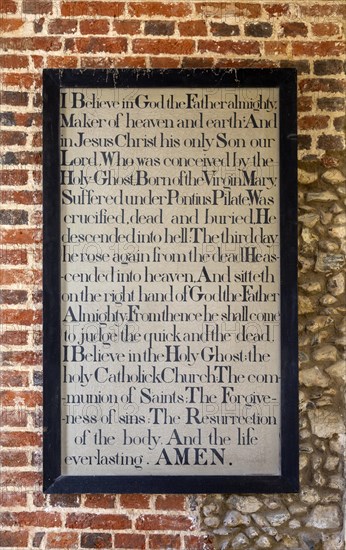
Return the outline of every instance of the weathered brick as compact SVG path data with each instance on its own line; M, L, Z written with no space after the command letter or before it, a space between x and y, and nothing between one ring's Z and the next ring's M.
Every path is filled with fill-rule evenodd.
M214 59L212 58L203 58L199 56L197 57L184 57L181 64L182 68L212 68L214 65Z
M170 68L179 68L181 64L181 62L179 58L167 57L160 57L152 56L154 57L150 57L150 67L153 68L167 69Z
M345 116L341 116L343 117L336 117L333 122L334 127L336 131L344 131L346 127L346 123Z
M52 13L52 1L50 0L23 0L23 13L34 14L42 15L43 14L48 14Z
M345 89L345 85L343 81L335 79L326 78L322 79L318 78L312 79L304 79L299 82L299 88L301 93L312 92L342 93L343 93Z
M82 533L81 538L81 548L112 548L112 535L109 533Z
M128 68L132 67L139 68L146 68L146 58L143 56L126 56L118 58L110 57L103 57L81 57L81 67L104 68L105 64L109 67L124 68Z
M122 533L114 533L114 548L118 549L145 550L145 536L140 534Z
M189 536L185 536L184 539L184 548L188 548L192 550L214 550L215 546L215 545L211 537L211 536L206 535L204 536L200 536L193 535Z
M133 49L134 53L161 54L159 53L176 55L183 54L189 54L193 53L194 49L194 41L187 39L152 39L146 38L148 39L133 39Z
M300 97L298 97L297 105L298 111L304 112L307 111L311 111L312 109L312 97L302 96Z
M93 37L89 38L82 38L66 39L65 45L67 50L69 50L74 53L97 53L102 52L117 53L121 53L126 51L127 47L127 42L126 38L120 37L115 38L105 37Z
M62 523L60 514L40 511L30 512L14 512L10 514L0 514L0 518L2 519L4 525L9 526L15 525L28 526L51 527L61 527Z
M5 324L31 325L40 323L42 320L42 312L38 311L13 309L15 310L4 309L2 313L2 323Z
M1 18L0 21L0 32L6 33L7 32L13 32L19 29L20 28L24 25L24 19L14 18Z
M81 34L90 35L90 34L95 35L101 35L108 34L109 28L109 22L106 20L86 20L80 22L80 30Z
M167 17L182 18L187 16L191 14L191 7L188 3L182 2L168 2L166 3L158 1L156 2L129 2L128 7L129 15L140 18L141 17L151 17L158 16Z
M316 17L323 18L326 16L341 16L345 15L345 5L342 3L328 3L321 4L319 3L313 4L309 2L308 4L300 4L299 7L301 16Z
M50 495L50 503L52 506L65 507L79 507L81 502L81 498L80 495L76 494L54 494Z
M211 34L214 36L220 36L224 37L231 36L236 36L240 35L240 30L239 25L236 25L228 24L224 22L219 23L217 22L211 22L210 26Z
M34 85L35 81L35 77L31 74L27 73L8 73L2 75L1 79L5 87L6 86L15 86L20 88L24 88L31 89Z
M23 170L17 169L19 170L0 170L0 185L9 185L11 186L16 185L26 185L28 181L28 174L27 170ZM0 121L1 123L1 118Z
M236 17L253 18L259 18L261 14L262 8L261 3L237 2L196 2L195 7L196 11L203 16L209 18L213 17L214 18Z
M182 495L160 495L156 497L155 505L156 509L167 510L185 510L185 497Z
M62 19L57 19L51 20L48 26L48 30L50 34L72 34L77 31L78 23L76 19L64 19L60 18Z
M5 189L7 190L2 191L1 196L3 204L8 204L12 203L17 205L22 204L28 205L41 204L42 202L42 192L38 191L16 190Z
M3 387L27 387L29 382L29 376L27 372L12 370L7 370L3 369L0 373L0 385Z
M28 212L24 210L0 210L0 224L5 225L20 225L27 224L28 222Z
M58 549L65 548L69 550L77 549L79 548L78 533L64 532L59 531L58 533L52 532L47 533L47 549Z
M264 51L266 55L271 56L286 56L287 54L287 49L288 43L283 41L269 41L264 43Z
M148 514L139 516L136 521L136 529L141 530L152 530L156 531L169 530L178 531L185 530L189 530L193 529L193 523L191 519L185 516L181 515Z
M338 55L342 56L344 53L344 45L342 41L327 41L309 42L292 42L292 54L295 56L308 56L314 58L319 57L338 56Z
M308 29L306 24L302 22L285 22L281 24L282 31L284 36L287 37L293 37L302 36L306 37L308 33Z
M149 548L152 550L161 550L164 548L177 549L181 549L181 540L180 535L162 534L149 534Z
M28 341L28 332L26 331L13 331L9 330L0 334L0 344L3 345L10 345L14 346L21 345L26 345Z
M290 8L289 4L281 3L274 4L270 4L264 3L263 8L269 15L273 17L276 16L278 17L289 14L289 8Z
M9 471L10 472L2 472L2 475L0 477L0 485L4 487L15 487L21 490L25 488L42 487L42 475L36 472L28 471L13 472ZM40 526L40 520L41 519L37 518L38 523Z
M11 550L14 548L27 548L29 536L29 533L26 531L0 531L0 548L10 548Z
M113 21L113 29L117 34L124 35L135 35L140 33L141 24L139 21L135 21L117 20L118 21Z
M12 269L3 270L0 274L0 284L4 285L21 284L36 284L40 283L41 279L41 272L38 270L13 269Z
M69 17L84 16L96 16L101 17L103 16L108 17L119 18L124 12L124 2L115 2L111 1L107 2L97 1L73 1L71 2L62 2L61 7L61 15Z
M4 91L0 91L0 100L1 104L5 105L22 106L27 106L28 104L28 99L29 97L27 92Z
M47 67L50 68L76 68L78 65L78 58L73 56L48 56L47 59Z
M312 139L311 136L305 135L299 135L298 138L298 149L301 150L307 150L311 148Z
M0 435L1 446L6 447L19 447L36 446L40 445L42 440L41 435L35 432L16 432L13 431L9 432L2 432Z
M345 102L344 98L340 97L322 97L317 99L317 105L321 110L332 111L343 111L345 107Z
M339 24L334 23L315 23L317 24L312 24L312 33L316 36L327 36L329 37L334 36L338 36L342 37L342 35Z
M153 20L145 22L144 31L144 35L149 35L168 36L174 34L175 26L175 21L163 21Z
M1 161L2 159L3 164L8 165L21 165L41 164L42 156L41 152L22 151L20 152L8 152L3 155Z
M116 497L113 495L104 494L97 495L99 494L88 494L90 495L86 495L85 499L84 504L85 507L96 508L114 508L115 506L115 501Z
M329 120L329 116L313 115L309 116L305 116L299 119L299 128L304 130L319 129L323 129L327 127L328 127Z
M269 37L271 36L273 31L272 26L270 23L265 22L262 22L258 23L246 23L245 26L245 36L260 37Z
M14 264L12 265L27 264L28 262L28 255L26 250L22 249L14 249L7 247L0 247L0 264L7 265ZM7 296L10 301L11 295L9 293ZM12 303L11 301L7 303Z
M252 41L241 41L225 40L221 41L213 40L205 40L201 39L199 42L199 51L202 53L208 52L212 52L224 54L230 53L242 55L253 54L260 54L260 46L258 42Z
M127 515L121 514L99 514L95 515L86 513L87 514L80 513L78 514L72 513L67 515L66 522L66 527L74 529L83 529L88 528L92 529L113 530L127 529L131 528L131 521Z
M28 465L28 461L27 454L23 451L0 451L0 465L3 467L11 467L13 468L18 467L22 467Z
M27 495L24 493L16 492L8 490L9 491L0 491L0 506L8 510L12 508L21 507L25 507L27 503Z
M5 289L1 289L0 292L0 304L14 304L25 303L28 297L28 295L27 291L21 290ZM22 252L17 250L14 252Z
M55 51L61 49L61 40L56 37L20 37L16 38L2 38L2 46L4 51L13 50L18 50L22 52L29 51L41 50L48 51Z
M136 494L124 494L120 496L120 503L121 507L138 509L149 508L149 497L148 495Z
M205 21L197 20L186 21L180 22L179 21L178 26L179 32L181 36L207 36L207 27Z
M344 147L344 142L342 136L330 135L326 135L324 134L318 137L318 142L317 144L318 148L326 150L342 150Z
M339 59L330 59L326 60L314 60L314 73L320 76L331 75L343 73L344 68L343 65L343 61Z
M0 412L1 427L15 427L17 428L22 427L26 427L28 423L28 415L27 411L23 410L7 410L3 408Z
M285 68L294 68L298 71L297 72L298 75L303 74L309 74L310 72L310 64L309 60L301 60L303 61L297 60L293 61L289 60L283 60L281 61L280 62L280 67Z
M17 3L13 0L2 0L2 1L0 4L0 13L9 13L13 14L16 13L17 9Z

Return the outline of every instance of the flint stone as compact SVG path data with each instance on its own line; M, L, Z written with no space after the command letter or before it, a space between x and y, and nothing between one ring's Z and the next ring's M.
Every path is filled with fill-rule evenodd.
M322 362L329 361L333 362L337 361L338 357L338 353L336 347L330 344L326 344L316 349L313 354L313 359L317 361L318 362Z
M318 180L318 176L317 172L308 172L304 170L300 169L298 169L298 182L303 185L309 185L313 183Z
M329 377L324 374L317 366L304 370L300 372L299 376L301 383L308 387L318 386L319 387L328 387L329 383Z
M336 275L329 278L328 281L327 286L327 290L334 296L338 296L344 293L345 289L345 279L343 273L340 273Z
M233 549L243 548L247 546L249 542L249 539L244 534L240 533L233 539L231 546Z
M287 510L281 510L277 511L274 511L265 515L270 524L275 527L279 526L284 523L289 519L290 519L290 516Z
M258 511L262 507L262 503L255 497L249 496L250 497L232 496L227 501L227 505L231 507L235 507L238 511L244 514L250 514Z
M311 514L308 520L307 525L309 527L314 527L318 529L338 529L341 525L340 513L338 507L334 505L326 506L321 505L317 505Z
M315 266L315 271L320 272L324 272L335 271L339 270L343 266L345 262L345 258L343 254L318 253L317 260Z
M311 202L315 201L320 202L325 202L334 201L338 199L337 195L329 191L324 191L320 192L313 192L307 193L307 199L306 197L307 202Z
M308 415L311 425L312 433L317 436L323 438L331 438L334 434L343 433L344 426L342 416L336 412L330 410L320 409L308 411Z
M227 513L224 520L224 525L228 527L235 527L241 525L249 526L250 522L250 518L249 517L238 512L233 510Z
M322 179L327 183L334 185L339 185L346 181L345 177L341 171L335 168L331 168L322 174Z

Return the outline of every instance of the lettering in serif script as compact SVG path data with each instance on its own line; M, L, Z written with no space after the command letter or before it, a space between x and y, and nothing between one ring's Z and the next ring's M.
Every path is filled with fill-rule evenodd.
M271 475L280 474L280 352L279 141L278 90L274 88L239 89L225 88L201 89L82 89L61 90L60 133L61 205L61 307L62 473L74 475Z

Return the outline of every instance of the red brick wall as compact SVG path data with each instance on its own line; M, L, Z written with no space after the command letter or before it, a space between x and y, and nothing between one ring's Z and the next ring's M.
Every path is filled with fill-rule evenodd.
M41 209L42 192L41 169L41 73L45 67L145 67L149 68L234 67L297 67L299 75L299 137L300 157L308 161L321 156L327 166L343 147L343 67L342 16L345 6L342 2L305 0L300 2L201 2L197 1L159 2L137 2L56 0L2 0L0 25L2 52L0 56L1 78L0 144L2 161L1 258L1 299L2 305L0 342L3 352L1 382L1 476L0 501L1 548L92 548L163 549L170 548L194 550L214 547L198 527L197 500L190 496L100 495L43 496L41 492L41 436L42 424L41 359Z

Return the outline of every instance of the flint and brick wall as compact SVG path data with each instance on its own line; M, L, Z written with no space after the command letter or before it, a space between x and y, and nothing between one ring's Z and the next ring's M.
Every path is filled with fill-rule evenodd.
M72 0L1 0L1 37L0 140L2 166L1 177L1 324L0 343L2 347L1 396L0 548L82 549L93 548L210 550L214 548L292 548L296 550L342 550L342 500L344 492L342 466L344 431L342 385L345 380L345 323L345 279L343 274L345 247L345 178L342 163L344 128L343 64L345 51L342 26L346 6L342 1L244 2L155 1L131 2ZM298 85L300 242L299 247L301 410L301 492L297 495L250 496L104 495L42 495L41 488L42 378L41 325L41 297L42 259L41 94L42 68L152 68L297 67L299 78Z

